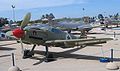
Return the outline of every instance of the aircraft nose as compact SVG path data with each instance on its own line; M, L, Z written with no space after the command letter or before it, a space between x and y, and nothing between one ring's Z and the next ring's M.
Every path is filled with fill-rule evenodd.
M18 28L16 29L15 29L12 31L13 35L17 38L22 38L23 37L25 33L24 30L23 30L19 28Z

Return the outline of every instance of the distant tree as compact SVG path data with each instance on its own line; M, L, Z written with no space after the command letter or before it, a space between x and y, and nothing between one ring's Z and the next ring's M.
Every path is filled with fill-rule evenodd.
M45 15L42 15L41 19L45 19Z
M99 14L98 17L99 21L100 19L100 24L104 24L104 18L102 14Z
M102 14L99 14L98 17L98 19L103 19L104 18Z
M36 20L33 21L36 23L41 23L43 21L40 19Z
M18 26L20 26L23 20L19 21L16 22Z
M9 24L9 22L7 18L4 18L4 24Z
M51 17L52 19L56 17L52 14L54 13L50 13L49 16L50 17Z
M120 13L118 13L114 15L114 19L117 20L118 20L119 14Z
M110 15L108 16L111 18L114 16Z
M47 14L45 16L47 20L49 17L49 15Z

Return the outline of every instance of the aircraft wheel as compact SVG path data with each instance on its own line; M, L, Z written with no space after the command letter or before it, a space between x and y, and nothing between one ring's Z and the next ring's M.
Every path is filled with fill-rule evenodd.
M32 52L29 50L24 50L23 59L29 58L33 56L34 54L34 52Z
M82 45L79 47L83 48L87 45Z
M53 54L50 54L46 57L45 62L48 62L55 61L54 56L53 58Z
M21 42L17 40L17 43L19 43Z

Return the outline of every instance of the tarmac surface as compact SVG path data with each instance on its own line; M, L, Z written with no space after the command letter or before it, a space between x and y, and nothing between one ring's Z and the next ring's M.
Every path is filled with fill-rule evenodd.
M114 49L114 62L120 67L120 34L119 36L120 30L111 30L101 31L101 30L97 28L90 31L93 34L88 34L88 36L94 36L99 38L106 37L113 37L114 31L117 35L115 37L116 39L106 42L108 43L102 44L91 46L87 46L84 48L77 47L64 49L57 47L53 47L49 48L49 52L52 53L53 53L55 61L49 62L43 62L42 60L44 56L45 50L44 46L37 46L35 49L35 54L32 58L22 59L21 48L20 43L18 43L14 40L10 41L0 41L0 71L8 71L8 70L12 65L11 53L14 53L15 55L15 65L19 67L22 71L110 71L106 69L106 64L108 63L102 63L98 60L102 57L110 57L110 49ZM33 48L32 47L32 45L28 45L24 44L24 48L29 49ZM118 70L113 70L116 71L120 71Z

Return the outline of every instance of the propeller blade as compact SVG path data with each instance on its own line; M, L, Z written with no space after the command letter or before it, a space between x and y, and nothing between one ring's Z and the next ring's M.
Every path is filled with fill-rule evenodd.
M14 36L13 35L12 31L8 31L8 33L7 31L5 35L9 38L7 39L16 39L14 40L18 39Z
M6 36L10 37L14 35L13 34L12 31L8 31L7 33L6 31Z
M31 17L31 13L27 13L23 20L21 24L21 28L24 28L29 22Z

